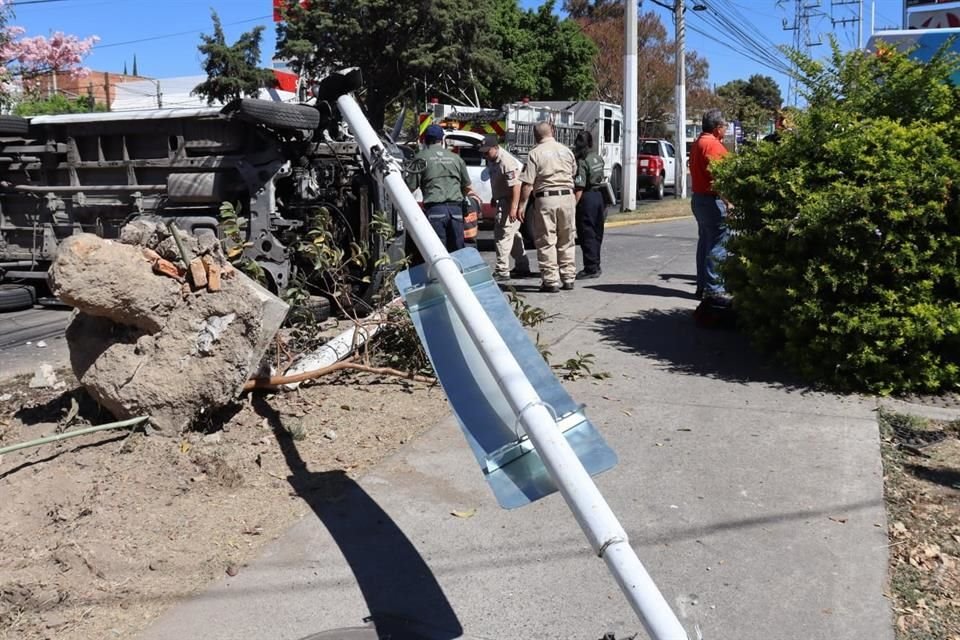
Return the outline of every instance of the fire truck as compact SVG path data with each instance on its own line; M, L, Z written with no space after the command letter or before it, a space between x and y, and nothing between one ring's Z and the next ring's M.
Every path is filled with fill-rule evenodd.
M482 135L495 134L508 151L524 162L534 143L533 126L540 121L549 121L554 124L558 141L572 148L577 134L584 129L593 133L594 149L604 160L606 178L618 195L622 184L621 164L622 152L623 115L621 105L596 101L524 101L507 104L497 109L444 104L434 99L419 119L419 135L431 124L438 124L448 131L466 131Z
M449 131L467 131L483 135L494 133L505 148L523 162L534 145L533 125L544 120L554 123L557 141L572 148L578 133L585 130L593 134L593 150L603 158L605 176L618 197L623 183L621 168L623 125L623 109L620 105L596 100L568 101L524 101L507 104L498 109L445 104L432 100L426 112L420 114L419 123L420 136L430 124L437 124Z

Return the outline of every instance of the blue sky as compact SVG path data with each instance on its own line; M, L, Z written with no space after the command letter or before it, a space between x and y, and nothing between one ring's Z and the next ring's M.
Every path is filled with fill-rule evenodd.
M24 26L30 35L45 35L52 31L60 30L80 36L97 35L102 39L86 65L99 70L121 72L125 61L132 70L133 55L137 56L139 73L154 77L201 74L201 61L197 51L199 32L210 32L210 7L217 9L229 40L259 23L268 26L264 36L265 63L269 61L275 39L270 0L55 0L51 1L21 0L29 3L18 5L15 0L13 24ZM706 57L710 64L710 81L717 85L756 73L771 75L779 81L786 98L786 81L783 76L693 31L696 27L723 41L731 40L729 34L710 26L695 11L688 11L688 48ZM760 32L773 44L790 44L792 35L782 29L781 21L788 17L787 10L778 8L776 0L699 0L708 5L712 2L733 6L751 23L745 26ZM877 26L899 26L902 13L902 0L876 0ZM644 0L641 11L653 10L660 14L672 37L673 31L672 15L649 0ZM846 47L856 42L852 28L838 27L837 35ZM524 7L536 7L541 0L520 0ZM830 22L823 20L817 25L824 34L828 31ZM870 0L864 0L868 31ZM830 7L830 0L820 0L820 4ZM687 0L688 7L693 6L693 0ZM834 17L842 17L840 8ZM792 7L793 0L784 3Z

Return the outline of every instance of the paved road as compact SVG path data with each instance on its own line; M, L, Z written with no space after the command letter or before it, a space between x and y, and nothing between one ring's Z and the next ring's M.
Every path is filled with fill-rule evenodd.
M68 352L63 335L69 316L69 309L36 306L34 309L0 314L0 379L10 376L33 372L40 363L47 362L58 365L67 364ZM493 248L492 231L480 231L481 246L489 249ZM650 204L652 200L638 200L638 207ZM47 345L44 349L35 346L40 341ZM610 211L618 210L615 206Z
M603 277L559 294L530 293L528 300L558 315L542 329L556 362L588 350L611 379L565 383L620 456L620 465L596 479L651 574L694 639L698 627L706 639L892 640L891 615L884 597L887 553L877 432L872 401L811 392L752 352L744 340L734 334L699 331L692 325L694 222L684 221L609 229L604 250ZM351 485L344 499L331 503L302 492L313 512L268 546L258 560L169 610L142 638L160 640L185 637L294 639L334 628L355 627L370 613L396 638L471 639L555 638L593 640L612 630L619 639L643 631L600 560L594 557L559 495L512 512L499 510L451 417ZM310 487L321 474L287 445L293 487ZM450 512L477 509L473 518L455 518ZM536 279L520 284L533 292Z
M0 379L12 375L33 372L39 364L46 362L56 365L65 364L68 359L68 352L63 334L71 311L59 308L37 307L32 309L14 312L0 313ZM38 348L37 343L46 344Z

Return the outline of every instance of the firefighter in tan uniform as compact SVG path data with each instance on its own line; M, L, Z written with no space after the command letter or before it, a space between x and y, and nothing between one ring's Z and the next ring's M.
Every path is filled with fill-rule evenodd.
M492 194L492 203L496 211L494 234L496 253L496 262L494 272L494 279L501 282L510 280L511 276L522 277L530 275L529 265L520 228L522 220L520 206L521 186L520 175L522 168L521 163L512 155L500 147L498 137L492 134L485 137L479 148L486 160L486 166L489 172ZM514 271L510 270L510 257L514 259L515 267Z
M574 179L577 169L575 157L571 150L554 139L552 123L539 121L534 128L534 134L537 145L530 151L522 174L521 215L526 209L526 204L532 194L534 201L532 222L542 282L540 288L542 292L554 293L562 289L573 290L576 274L575 241L576 237L575 224L576 200L574 194Z

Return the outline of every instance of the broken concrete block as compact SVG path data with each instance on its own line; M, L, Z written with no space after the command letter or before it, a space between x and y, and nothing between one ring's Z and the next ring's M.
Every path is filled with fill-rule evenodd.
M68 304L92 315L107 317L117 323L135 326L151 332L158 331L165 323L168 315L179 303L178 284L170 279L155 277L150 264L143 259L140 248L102 239L92 234L71 235L61 243L57 257L47 275L53 294Z
M54 386L57 382L57 378L53 366L45 363L40 365L29 382L29 388L49 388Z
M287 305L241 273L221 283L221 291L214 295L204 292L183 297L178 282L155 273L138 248L83 234L65 240L50 272L51 285L60 297L77 307L66 333L74 374L90 394L119 419L148 414L160 432L173 435L183 430L203 412L222 406L238 397L245 382L257 368L287 312Z
M130 222L122 227L119 239L121 243L126 244L152 248L156 246L161 240L167 236L166 230L158 221L146 218L139 218Z
M201 323L197 331L196 338L196 347L198 352L205 355L210 355L213 351L214 344L218 342L231 323L236 320L236 314L231 313L221 316L214 315L207 318Z
M120 243L149 248L165 259L176 262L182 259L176 243L169 230L160 218L144 216L136 219L126 224L120 231ZM224 260L218 236L210 229L198 229L196 236L183 229L178 229L178 233L182 243L191 256L200 256L206 254L214 255L221 264Z

